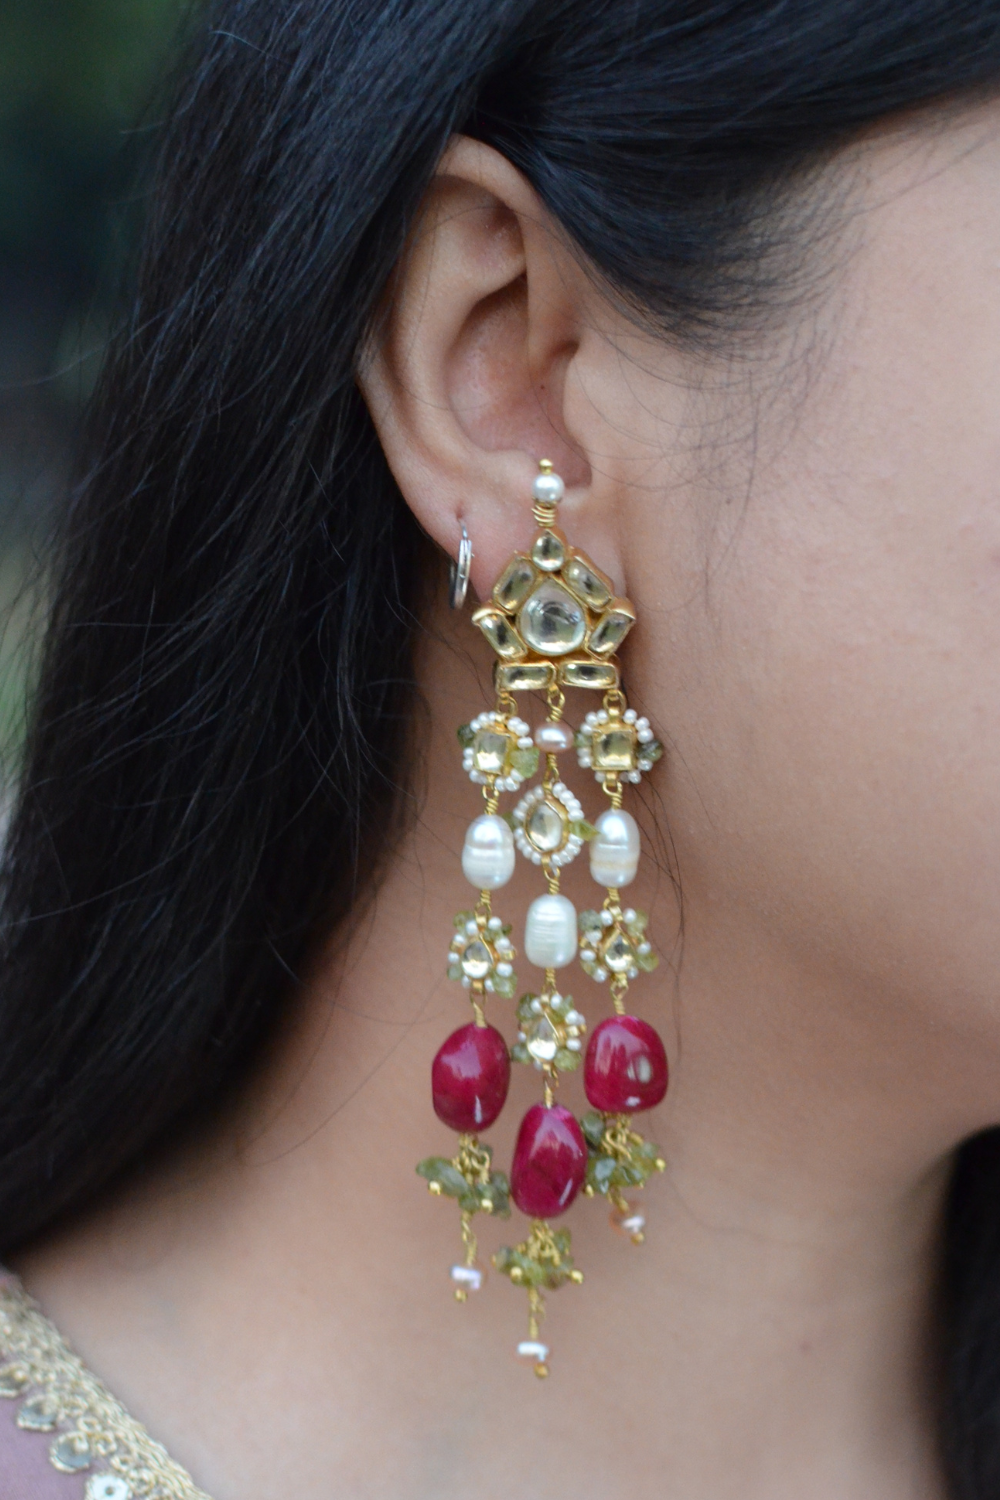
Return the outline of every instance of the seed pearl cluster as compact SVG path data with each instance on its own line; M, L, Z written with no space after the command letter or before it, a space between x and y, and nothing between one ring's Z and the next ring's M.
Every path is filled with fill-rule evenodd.
M495 711L481 713L470 723L470 730L474 732L481 729L494 729L499 735L509 731L517 736L517 749L530 749L534 747L530 726L520 717L512 717L505 720L503 715ZM472 782L484 786L489 779L486 774L475 769L474 751L471 746L463 750L463 768L469 775ZM516 791L524 781L524 777L513 767L503 776L495 778L496 791Z
M566 832L563 846L544 853L532 843L526 830L536 807L549 801L550 795L565 808L568 819L572 822L581 822L584 817L583 807L570 788L560 781L551 786L551 794L547 793L544 787L537 787L525 795L513 810L514 838L517 846L524 857L536 865L541 865L546 857L553 866L562 866L571 862L583 848L583 839L575 832Z
M630 708L622 715L622 722L635 726L636 736L640 746L651 744L655 738L647 717L637 715L635 710ZM651 771L654 761L643 756L640 748L637 759L637 769L620 773L621 780L637 784L641 782L643 772ZM605 709L588 712L584 720L584 729L591 731L599 731L611 722L610 716ZM592 765L592 755L589 747L583 746L578 750L578 762L581 768L589 769ZM604 782L606 773L597 770L594 778L599 782Z

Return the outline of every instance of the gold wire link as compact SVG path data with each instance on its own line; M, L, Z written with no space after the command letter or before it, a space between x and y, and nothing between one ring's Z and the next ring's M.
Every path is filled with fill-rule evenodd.
M461 1235L465 1252L465 1265L470 1268L475 1265L478 1255L478 1240L472 1228L472 1215L467 1211L463 1211L461 1218ZM457 1287L454 1293L455 1300L460 1303L465 1303L468 1299L468 1290L463 1287Z
M548 717L554 721L558 721L562 718L565 706L565 695L558 686L552 686L547 691L547 696Z
M471 1185L485 1186L489 1184L491 1160L489 1152L481 1146L476 1136L463 1133L459 1137L459 1151L452 1163ZM490 1212L484 1205L484 1211Z

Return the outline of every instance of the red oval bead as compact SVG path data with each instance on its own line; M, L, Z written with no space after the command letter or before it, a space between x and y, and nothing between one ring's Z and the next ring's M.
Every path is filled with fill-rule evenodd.
M480 1027L472 1022L451 1034L438 1051L432 1066L432 1094L434 1109L440 1119L456 1131L470 1133L489 1127L500 1114L508 1093L511 1066L507 1045L502 1035L493 1027Z
M668 1066L663 1042L653 1027L638 1017L614 1015L601 1022L591 1035L585 1058L584 1085L587 1098L593 1107L605 1113L628 1113L646 1110L660 1103L664 1097L668 1087Z
M520 1126L511 1169L511 1196L521 1211L533 1218L549 1218L564 1212L574 1200L584 1181L587 1162L587 1148L580 1126L572 1113L560 1104L548 1107L540 1103L529 1109Z

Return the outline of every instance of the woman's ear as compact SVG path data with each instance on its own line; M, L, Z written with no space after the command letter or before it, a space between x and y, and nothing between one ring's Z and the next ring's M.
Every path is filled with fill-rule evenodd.
M484 598L509 555L532 536L531 489L539 458L550 458L567 485L564 518L580 545L595 544L576 525L595 505L594 474L585 440L567 422L567 383L574 379L591 285L529 183L505 158L491 148L461 136L453 141L443 158L395 279L382 321L362 361L359 381L396 480L422 526L454 557L464 522L474 544L473 587ZM620 572L605 543L600 549L605 570Z

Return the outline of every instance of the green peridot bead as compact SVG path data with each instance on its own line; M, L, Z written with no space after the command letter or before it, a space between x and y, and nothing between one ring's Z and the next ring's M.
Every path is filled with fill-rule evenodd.
M587 842L591 841L598 836L598 829L586 820L573 820L568 827L571 834Z
M529 779L537 773L539 759L539 752L537 748L518 748L510 752L508 759L511 769L515 770L525 779Z

